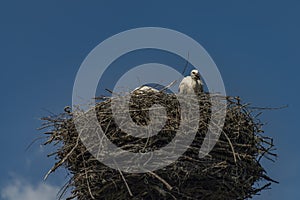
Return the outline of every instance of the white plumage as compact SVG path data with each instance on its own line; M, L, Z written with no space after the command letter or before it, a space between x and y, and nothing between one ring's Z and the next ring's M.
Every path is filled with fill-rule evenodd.
M139 87L138 87L131 92L134 93L148 93L146 92L155 93L160 91L156 89L149 86L141 86Z
M179 86L179 93L182 94L191 94L196 93L194 94L199 94L203 92L203 84L201 80L200 79L200 75L198 71L199 70L192 70L190 74L190 76L184 77Z

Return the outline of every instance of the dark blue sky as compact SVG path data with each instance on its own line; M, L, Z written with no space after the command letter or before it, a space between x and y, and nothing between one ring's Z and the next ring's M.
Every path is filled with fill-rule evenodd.
M41 148L38 142L25 152L26 147L35 138L42 134L35 129L41 125L39 118L49 114L46 110L56 113L62 112L64 106L71 104L73 82L80 65L89 52L102 41L111 36L127 29L149 26L170 28L184 33L198 41L209 53L219 68L226 86L227 94L241 96L244 101L263 107L274 107L289 105L285 110L265 111L261 118L267 124L264 128L267 135L273 137L278 150L279 157L276 163L264 163L270 176L280 181L280 185L273 185L271 190L264 192L255 199L279 200L284 199L300 199L300 174L299 143L300 137L298 132L299 120L299 108L300 38L300 2L296 0L281 1L269 0L186 1L65 1L61 0L43 1L10 1L0 2L0 45L1 71L0 75L1 105L1 144L0 187L5 187L11 180L19 177L34 185L39 183L54 161L45 157L50 148ZM57 174L49 177L47 183L60 186L66 181L63 170Z

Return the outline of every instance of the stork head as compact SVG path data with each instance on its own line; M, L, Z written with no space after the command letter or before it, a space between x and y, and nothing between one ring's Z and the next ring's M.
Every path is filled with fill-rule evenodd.
M200 78L200 75L198 71L199 70L192 70L191 73L191 78L197 80L201 79Z

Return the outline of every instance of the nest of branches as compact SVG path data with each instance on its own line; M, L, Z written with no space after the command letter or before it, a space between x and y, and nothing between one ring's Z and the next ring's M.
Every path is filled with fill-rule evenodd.
M174 162L163 168L143 173L127 173L120 170L111 168L98 161L87 149L81 140L74 123L74 114L68 110L60 115L42 118L45 123L42 129L47 129L48 139L46 145L57 145L57 151L49 155L55 155L57 161L46 177L60 167L66 168L71 174L70 180L62 191L62 195L67 189L71 189L71 196L66 199L76 198L80 200L95 199L190 199L221 200L246 199L258 194L263 190L269 188L273 180L267 176L266 172L260 163L261 157L273 158L277 156L272 153L273 147L273 140L263 135L262 124L254 115L256 111L249 106L241 104L240 99L232 97L225 97L227 106L225 123L218 141L207 157L199 158L199 150L205 137L211 117L211 99L209 94L203 94L198 97L198 101L200 117L198 130L189 148ZM147 138L140 138L132 136L122 131L114 121L111 106L111 98L101 98L94 108L97 118L102 129L109 140L120 148L132 152L148 152L157 150L165 146L174 139L181 122L180 107L175 95L162 92L139 92L131 94L129 106L130 117L134 123L140 126L146 126L150 122L149 109L156 103L166 108L166 121L164 126L157 135ZM94 113L87 110L85 114L87 119ZM125 108L120 107L118 111L122 112ZM129 163L134 161L129 159Z

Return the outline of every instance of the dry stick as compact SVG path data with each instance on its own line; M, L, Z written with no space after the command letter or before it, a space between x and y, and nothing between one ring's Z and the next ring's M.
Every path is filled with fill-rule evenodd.
M172 186L168 183L162 178L153 172L152 171L148 171L148 173L149 173L162 182L168 189L168 190L172 190Z
M175 79L173 82L172 82L168 85L159 91L161 92L169 88L177 82Z
M156 110L160 110L162 108L158 107L155 107L157 108L148 108L134 109L127 111L114 112L114 114L120 114L129 112L144 111ZM100 114L110 114L111 112L112 111L109 111L105 112L97 112Z
M45 129L51 127L53 127L53 124L48 124L39 128L36 129L39 130ZM43 120L44 120L44 119L43 118ZM47 120L47 119L46 118L46 120Z
M59 191L58 190L57 197L59 194L59 196L58 200L61 200L62 198L65 194L67 189L68 189L70 183L70 179L69 181L67 181Z
M218 126L213 122L210 123L212 123L216 126L217 126L218 129L221 129L222 133L225 135L226 139L227 139L232 151L235 163L237 163L237 160L235 151L232 143L229 137L228 136L225 132L226 131L224 131Z
M118 94L109 89L106 88L105 90L112 94L114 94L120 97L121 95Z
M182 73L183 74L184 74L187 68L189 61L188 62L189 58L189 51L188 53L188 57L186 61L186 64Z
M44 136L36 138L26 147L25 151L26 153L29 149L29 147L30 149L32 145L37 141L41 139L44 139L46 137ZM44 134L46 134L45 132Z
M232 150L235 163L237 163L237 160L235 151L232 143L230 139L226 133L225 132L224 130L223 132L230 145Z
M147 140L143 148L143 152L145 150L147 146L149 141L150 141L150 137L147 137ZM149 133L148 130L147 132Z
M249 106L248 108L252 109L261 110L277 110L286 108L290 107L287 105L283 105L285 106L276 107L272 108L274 107L253 107Z
M59 166L63 164L66 160L72 153L77 147L78 145L80 136L78 136L76 142L76 143L72 149L61 161L54 165L55 166L51 168L45 176L44 179L45 181L51 173L56 170Z
M86 162L83 156L82 157L84 161L83 164L84 164L86 180L88 188L89 193L92 199L96 199L95 198L92 193L89 182L87 173L86 168L85 162L86 164Z
M121 176L123 180L128 191L130 196L132 197L133 195L126 180L124 176L123 175L122 171L120 170L116 162L115 161L114 159L115 166L116 165Z

